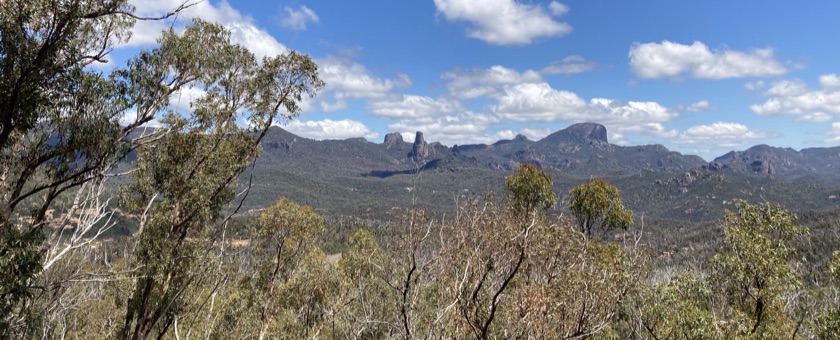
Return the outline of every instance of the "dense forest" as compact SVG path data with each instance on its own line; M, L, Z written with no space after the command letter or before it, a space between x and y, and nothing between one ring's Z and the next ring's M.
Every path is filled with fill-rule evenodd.
M230 33L220 25L196 20L183 31L166 30L155 48L140 52L121 67L105 73L91 66L106 60L113 47L129 39L131 27L139 21L167 19L191 4L187 3L160 18L138 17L126 0L34 0L0 2L0 271L0 334L4 338L369 338L535 338L558 339L597 338L709 338L840 338L840 253L835 252L838 228L836 212L809 213L800 217L778 204L737 202L714 231L718 239L696 256L663 263L645 232L644 218L626 207L617 186L596 177L572 187L560 202L550 174L525 162L498 184L504 194L466 197L447 215L434 214L418 206L398 211L392 221L329 220L304 205L281 198L254 217L241 211L250 191L248 172L261 152L260 142L272 125L297 118L304 100L325 86L311 57L293 52L258 60L250 51L231 42ZM174 110L168 102L182 90L195 88L205 93L186 110ZM155 119L163 128L146 128Z

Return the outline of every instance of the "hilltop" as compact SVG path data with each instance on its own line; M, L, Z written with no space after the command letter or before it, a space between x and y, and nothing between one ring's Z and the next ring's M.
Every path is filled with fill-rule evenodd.
M419 131L414 143L405 142L399 134L387 134L382 143L373 143L361 138L342 140L314 140L301 137L274 126L262 142L264 150L254 169L252 194L247 204L250 208L265 207L282 195L310 206L327 215L349 215L364 218L386 218L391 208L419 204L440 212L448 212L453 202L467 196L499 192L503 178L521 162L533 163L555 176L555 190L561 194L592 176L604 177L618 185L631 208L652 217L702 222L715 220L738 199L779 202L796 210L820 210L836 206L840 195L836 169L840 166L840 147L796 150L759 145L743 151L733 151L706 163L701 157L671 151L661 145L620 146L609 143L605 126L594 123L580 123L555 132L535 142L523 136L490 144L466 144L449 147L425 140Z

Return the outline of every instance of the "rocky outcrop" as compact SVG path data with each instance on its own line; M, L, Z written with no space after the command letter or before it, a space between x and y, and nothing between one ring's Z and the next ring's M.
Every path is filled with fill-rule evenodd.
M425 140L422 132L417 131L413 146L412 147L412 151L407 156L416 162L419 162L428 158L429 152L429 148Z
M527 136L521 134L517 134L513 140L515 142L525 142L530 141Z
M389 133L385 136L384 143L383 143L386 149L389 150L396 148L398 148L404 141L402 135L399 133L393 132L395 133Z
M776 170L774 165L772 161L767 160L765 161L755 161L751 164L752 170L756 172L761 174L774 175L776 174Z
M540 141L541 143L558 144L566 142L583 143L593 145L608 145L607 131L604 125L594 123L578 123L556 132L546 137Z
M586 140L600 141L601 142L608 143L607 134L607 130L603 125L594 123L578 123L580 124L575 124L565 129L569 135L575 137Z

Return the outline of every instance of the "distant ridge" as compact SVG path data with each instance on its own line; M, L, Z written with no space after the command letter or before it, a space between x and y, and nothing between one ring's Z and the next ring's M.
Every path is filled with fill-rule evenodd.
M780 202L792 209L818 209L840 205L840 147L797 150L760 145L741 151L734 151L708 162L697 156L671 151L661 145L620 146L608 143L606 127L596 123L579 123L555 132L535 142L522 135L490 144L474 144L446 146L426 140L421 130L413 143L405 142L399 133L388 133L380 144L357 138L342 140L315 140L301 137L274 126L262 141L264 152L255 165L248 208L266 207L282 196L313 207L322 213L368 218L385 218L398 212L394 207L408 207L419 204L435 211L447 211L453 207L453 201L465 196L481 196L489 192L500 192L504 178L521 163L532 163L554 175L555 191L560 194L595 175L617 183L630 207L653 217L706 221L716 219L738 199Z

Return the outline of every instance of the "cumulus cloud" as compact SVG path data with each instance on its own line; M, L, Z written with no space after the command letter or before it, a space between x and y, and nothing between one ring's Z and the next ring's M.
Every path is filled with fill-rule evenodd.
M317 60L319 67L319 77L327 83L321 95L330 94L334 96L337 100L349 99L376 98L382 98L389 94L393 89L410 86L411 82L407 75L402 74L397 76L393 79L382 78L374 76L367 70L365 66L351 60L337 57L329 57Z
M522 135L526 136L529 140L540 140L554 131L546 128L525 128L518 131L518 132L508 129L498 131L492 136L497 140L509 140L513 139L518 135Z
M404 142L413 143L415 139L416 135L416 132L409 132L405 131L407 132L402 132L400 133L403 138Z
M314 11L303 5L302 5L296 9L286 6L280 19L280 23L283 27L294 30L307 30L307 23L319 23L319 18Z
M180 30L194 18L199 18L206 21L220 23L231 31L231 40L246 47L260 59L265 56L271 56L288 52L287 48L276 40L265 30L257 27L251 17L245 16L231 6L225 1L221 1L215 6L208 1L200 1L180 13L174 23L170 20L164 21L138 21L132 30L132 39L121 47L130 47L145 46L155 44L162 31L172 26ZM153 17L159 16L173 10L184 2L180 0L130 0L130 4L136 7L136 14L140 16Z
M449 80L448 87L450 95L462 99L470 99L488 96L495 97L504 93L502 86L526 83L542 82L542 78L538 72L532 70L528 70L521 72L498 65L485 69L476 68L470 69L456 69L448 71L442 74L441 78L445 80Z
M606 124L637 124L668 121L676 118L677 114L673 111L655 102L643 102L635 101L625 102L617 100L604 98L593 98L588 103L572 92L552 89L548 83L530 83L504 87L505 94L499 98L498 103L490 106L491 111L502 119L518 121L594 121Z
M625 133L632 133L651 136L659 138L675 138L679 133L673 129L668 129L660 123L644 123L642 124L625 126L619 125L616 129L617 131ZM623 134L619 134L619 139L623 138Z
M819 81L822 88L829 89L835 89L840 88L840 77L836 74L828 74L819 76Z
M760 80L752 82L750 82L746 83L744 87L748 90L752 91L756 91L761 89L765 87L765 82Z
M586 72L594 69L597 65L593 62L585 59L584 57L576 55L566 57L559 61L554 62L541 70L541 73L546 74L574 74Z
M655 122L664 122L672 120L678 116L676 112L665 107L658 103L649 101L645 102L637 101L632 101L626 102L618 100L602 98L593 98L590 102L587 112L587 116L605 124L641 124Z
M457 101L445 99L435 99L424 96L406 94L401 96L397 99L374 101L368 102L368 109L370 113L376 116L384 118L395 118L399 119L427 117L466 111L465 107Z
M342 100L338 100L332 103L322 100L319 104L321 111L326 112L333 112L343 110L349 107L348 101ZM308 109L303 111L309 111Z
M498 100L496 105L491 106L491 110L500 117L504 119L518 121L543 121L566 120L577 120L585 118L586 102L575 94L568 91L552 89L548 83L527 83L504 87L504 94Z
M119 120L119 124L122 126L127 126L136 122L137 120L137 111L134 109L130 109L125 111ZM140 126L151 128L158 128L163 127L163 124L156 118L155 118Z
M469 112L464 113L433 118L425 118L413 120L404 120L388 125L389 130L394 131L404 131L403 136L407 142L406 134L412 134L411 139L413 142L413 134L416 130L424 132L424 137L427 142L439 142L443 144L448 145L471 143L486 143L495 141L494 138L485 134L486 129L498 121L495 117Z
M825 142L832 143L840 144L840 122L834 122L831 129L825 133L828 135L833 137L825 139Z
M786 73L787 69L775 59L771 48L755 49L745 52L725 49L713 51L703 43L696 41L692 45L687 45L666 41L659 43L636 43L631 46L629 53L631 70L640 78L657 78L678 76L686 73L695 78L712 79L717 79L759 76L774 76Z
M818 77L822 89L812 90L804 83L798 80L788 81L788 80L776 82L763 94L769 98L764 103L751 105L750 110L759 115L774 116L786 115L795 117L799 120L822 122L830 121L834 117L840 116L840 78L835 74L828 74Z
M681 111L694 112L701 112L707 110L711 107L711 103L707 100L702 100L691 104L687 106L681 106L677 108Z
M702 144L713 145L719 147L734 147L746 144L749 140L780 137L781 133L775 133L753 130L745 125L739 123L725 122L717 122L709 125L700 125L691 127L679 134L678 143L691 144Z
M198 87L184 87L170 96L169 104L169 108L175 112L182 112L191 113L193 109L192 104L195 100L203 96L207 93L202 89Z
M565 23L556 21L552 16L558 16L564 14L568 11L568 7L556 1L551 2L547 7L520 3L514 0L434 0L438 12L443 14L448 21L465 21L471 24L467 31L467 35L494 45L526 45L532 43L535 38L561 36L572 32L572 27Z
M291 132L304 137L315 139L344 139L358 137L362 137L368 139L375 139L379 137L379 134L373 131L360 122L348 119L340 120L334 120L327 119L319 121L302 121L298 120L290 122L282 128Z

